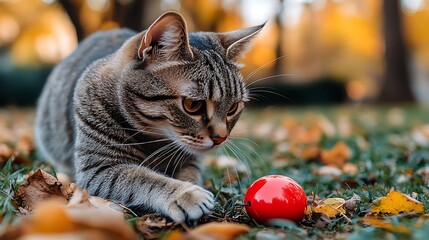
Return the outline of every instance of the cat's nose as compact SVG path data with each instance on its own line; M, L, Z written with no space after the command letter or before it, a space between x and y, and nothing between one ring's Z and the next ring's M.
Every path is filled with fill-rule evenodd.
M221 137L215 136L217 137L211 137L212 141L213 141L214 145L219 145L227 139L227 137Z

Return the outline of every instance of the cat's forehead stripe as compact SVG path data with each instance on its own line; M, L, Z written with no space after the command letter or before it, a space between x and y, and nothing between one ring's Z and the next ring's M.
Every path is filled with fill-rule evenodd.
M226 61L219 53L212 51L202 51L205 61L208 65L214 76L204 80L209 82L205 85L209 87L208 91L210 98L222 98L226 95L229 95L234 98L240 98L242 95L242 91L238 89L241 88L241 81L231 70Z

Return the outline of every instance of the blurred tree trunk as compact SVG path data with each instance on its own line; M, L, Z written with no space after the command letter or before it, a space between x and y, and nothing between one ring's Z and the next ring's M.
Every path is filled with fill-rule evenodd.
M410 76L408 64L408 54L403 35L401 17L401 11L400 0L383 0L383 19L385 42L385 73L378 98L378 102L387 103L394 103L415 101L411 92L410 81Z
M113 15L113 19L122 27L128 28L138 32L142 31L148 28L152 22L160 16L161 12L161 0L153 0L149 1L139 0L123 1L115 0L114 3Z
M71 1L65 0L59 0L59 2L62 6L63 8L66 12L70 19L70 20L74 26L76 32L77 40L80 42L84 37L84 30L82 25L80 22L79 17L79 13L78 9Z
M114 4L113 11L113 20L117 22L121 27L125 27L133 30L138 31L142 29L142 15L143 1L139 0L127 1L121 1L115 0L113 4Z
M284 32L284 28L282 18L284 15L284 0L279 0L278 5L279 6L277 14L275 19L276 25L278 29L278 40L276 46L275 52L275 56L277 60L274 63L274 74L278 75L283 73L283 71L284 67L282 63L284 62L279 60L279 58L283 56L284 52L283 50Z

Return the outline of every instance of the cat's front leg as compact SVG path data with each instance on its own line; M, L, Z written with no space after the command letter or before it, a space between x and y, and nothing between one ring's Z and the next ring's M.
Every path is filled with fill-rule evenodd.
M170 178L152 171L146 168L130 164L118 164L113 161L105 159L97 164L85 163L87 164L77 164L84 167L77 170L76 179L79 186L86 188L90 194L120 202L131 208L151 209L168 217L175 221L180 222L191 220L196 220L206 214L210 213L214 206L214 199L212 193L192 183Z
M180 222L199 219L202 216L211 213L211 211L214 207L214 199L212 193L194 184L188 182L184 182L183 187L175 194L169 198L168 208L169 216L174 220Z
M173 177L180 180L193 183L194 184L201 186L203 185L203 179L202 175L203 167L201 161L200 161L196 159L194 161L190 162L181 168Z

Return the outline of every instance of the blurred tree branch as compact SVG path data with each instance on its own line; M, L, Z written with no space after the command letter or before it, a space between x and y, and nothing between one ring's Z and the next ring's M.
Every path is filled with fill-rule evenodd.
M383 20L385 44L385 64L386 64L384 77L382 81L380 92L377 101L385 103L393 103L415 101L411 91L410 82L410 77L408 63L408 54L403 35L403 28L401 20L401 11L400 0L383 0Z

